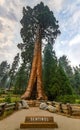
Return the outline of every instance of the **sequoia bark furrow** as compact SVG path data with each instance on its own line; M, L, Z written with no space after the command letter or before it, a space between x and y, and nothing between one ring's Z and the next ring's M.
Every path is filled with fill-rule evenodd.
M38 97L36 98L41 99L43 99L43 93L42 80L42 65L41 60L42 62L41 51L41 42L40 40L39 47L38 58L37 71L37 89Z
M27 88L25 93L24 94L23 96L22 94L22 98L26 98L24 99L30 98L33 87L33 85L35 82L37 74L36 72L37 66L36 67L37 63L37 60L38 56L37 58L38 54L38 43L37 42L35 43L34 52L33 59L31 73L30 74L30 78L29 79Z

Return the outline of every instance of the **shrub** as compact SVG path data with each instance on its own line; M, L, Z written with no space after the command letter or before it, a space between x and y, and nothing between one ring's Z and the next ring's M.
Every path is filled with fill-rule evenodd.
M55 99L59 102L66 103L75 103L76 97L75 95L62 95L64 96L60 95L62 96L57 97L57 99Z
M4 101L10 103L11 103L11 97L9 93L5 98Z
M1 117L0 115L0 120L1 120L7 117L13 113L15 111L11 110L8 110L10 111L5 111L3 115Z

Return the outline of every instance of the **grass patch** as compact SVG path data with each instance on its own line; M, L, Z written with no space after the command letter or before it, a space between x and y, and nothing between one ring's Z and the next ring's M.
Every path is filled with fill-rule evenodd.
M20 100L21 100L20 97L20 95L16 95L8 94L10 95L6 94L8 95L4 95L4 98L2 94L2 96L0 96L0 103L7 102L8 99L6 98L10 98L10 101L11 103L16 102Z
M75 103L80 104L80 99L76 99L75 102Z
M5 98L0 97L0 103L3 103Z
M11 102L15 102L20 100L20 97L16 96L15 97L11 97Z
M15 111L13 110L8 110L10 111L5 111L3 115L1 117L0 115L0 120L1 120L7 117L13 113Z

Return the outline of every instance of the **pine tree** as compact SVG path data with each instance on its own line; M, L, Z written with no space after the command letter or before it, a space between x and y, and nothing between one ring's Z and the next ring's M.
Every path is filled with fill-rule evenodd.
M12 66L9 73L10 79L10 87L9 87L10 89L12 85L13 86L15 79L15 77L18 67L20 57L19 59L19 53L17 53L17 54L14 58L12 65Z
M28 78L29 78L28 75L28 71L29 70L25 69L25 67L26 69L25 64L22 63L17 72L15 76L14 89L14 93L18 94L22 94L25 90L25 86L26 86Z
M55 76L52 77L52 81L50 85L50 90L52 100L53 99L57 99L59 96L64 95L68 95L66 94L71 95L72 94L72 90L71 85L69 79L66 74L61 65L59 63L56 70L58 71L56 71Z
M44 87L48 97L49 99L51 94L50 95L50 91L51 87L50 86L52 83L53 76L54 78L55 76L56 71L57 67L57 58L55 54L55 51L53 49L53 45L49 43L45 46L44 50L44 54L43 65L43 75Z
M6 87L6 82L8 77L10 66L7 62L8 61L2 61L0 65L0 86L5 87Z

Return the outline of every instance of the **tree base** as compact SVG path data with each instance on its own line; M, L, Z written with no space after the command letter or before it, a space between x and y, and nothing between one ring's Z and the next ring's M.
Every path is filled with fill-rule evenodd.
M47 96L43 96L45 97L41 96L34 99L33 98L31 99L31 97L27 96L25 94L21 96L21 99L27 100L47 100L48 99Z

